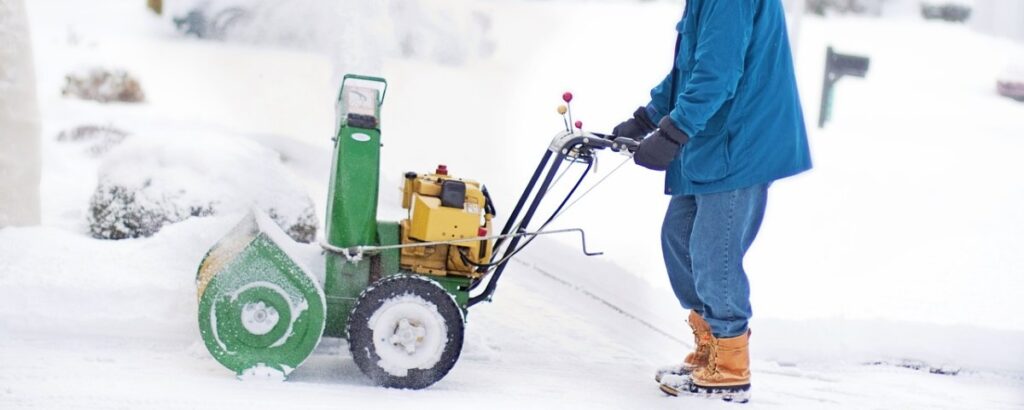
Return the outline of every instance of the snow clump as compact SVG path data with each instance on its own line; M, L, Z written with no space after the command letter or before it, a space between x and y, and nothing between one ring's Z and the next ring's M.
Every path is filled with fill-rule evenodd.
M318 222L312 201L299 182L282 163L277 153L245 138L216 136L189 139L133 138L116 148L106 157L99 170L99 182L91 199L87 218L90 231L94 237L104 239L120 239L152 236L164 226L192 217L245 212L251 209L258 209L264 212L294 240L309 243L315 239Z

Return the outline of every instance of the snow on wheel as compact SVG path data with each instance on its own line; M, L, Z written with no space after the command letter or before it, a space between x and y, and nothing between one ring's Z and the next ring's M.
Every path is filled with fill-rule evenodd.
M363 292L349 317L348 334L351 353L355 362L362 372L379 385L396 388L421 389L430 386L444 377L452 368L460 355L463 341L464 321L462 312L451 296L436 282L425 277L409 275L396 275L381 280Z

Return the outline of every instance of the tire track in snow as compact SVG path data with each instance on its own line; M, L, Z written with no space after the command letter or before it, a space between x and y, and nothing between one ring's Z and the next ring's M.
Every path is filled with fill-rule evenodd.
M553 274L534 264L513 259L514 262L531 269L545 277L557 283L561 284L582 294L602 304L623 316L665 337L688 348L692 348L692 343L683 340L662 329L650 322L635 315L606 299L590 291L579 285Z

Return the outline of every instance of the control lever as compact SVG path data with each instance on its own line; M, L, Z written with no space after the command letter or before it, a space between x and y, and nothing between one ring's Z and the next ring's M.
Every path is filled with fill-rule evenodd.
M630 153L635 152L638 147L640 142L632 138L592 132L591 134L600 138L611 141L614 143L611 147L612 150L617 152L624 148L624 149Z

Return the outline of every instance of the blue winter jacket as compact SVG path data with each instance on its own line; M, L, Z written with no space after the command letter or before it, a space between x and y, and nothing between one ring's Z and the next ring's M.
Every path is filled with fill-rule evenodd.
M671 195L689 195L730 191L776 180L810 169L811 163L802 111L798 95L783 9L780 0L687 0L683 17L677 26L679 40L674 69L651 93L652 100L647 107L648 116L656 123L667 114L690 138L667 170L665 192Z

